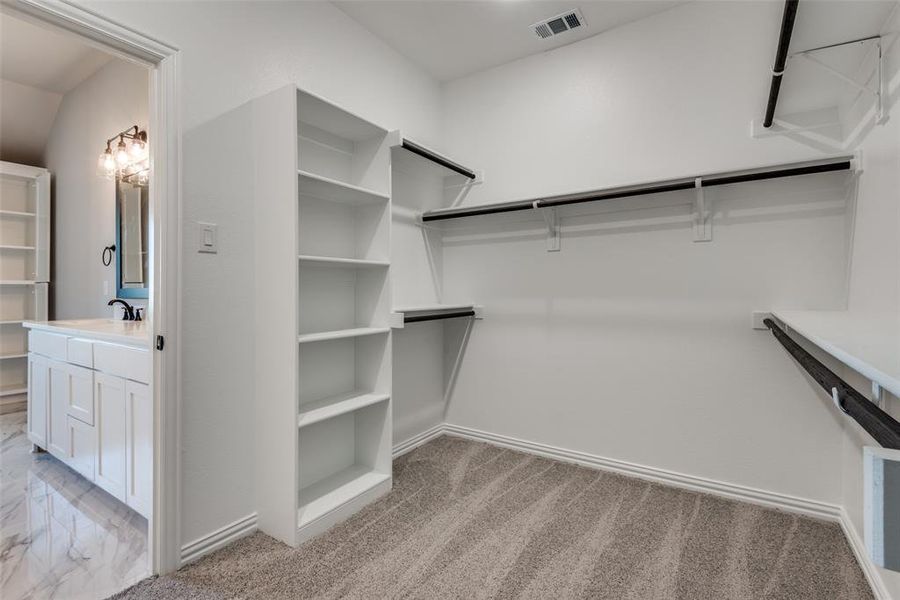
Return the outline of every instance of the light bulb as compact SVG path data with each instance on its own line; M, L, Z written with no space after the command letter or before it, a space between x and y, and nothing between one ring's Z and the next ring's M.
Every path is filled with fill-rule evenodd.
M131 144L129 151L131 158L138 161L142 159L144 155L145 151L145 146L144 142L139 139L135 139Z
M129 157L124 139L121 136L115 153L115 161L120 167L125 165L130 161Z

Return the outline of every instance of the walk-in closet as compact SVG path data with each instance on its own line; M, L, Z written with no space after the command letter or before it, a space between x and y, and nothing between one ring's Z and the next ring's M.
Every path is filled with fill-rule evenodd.
M45 3L34 0L0 0L3 10L98 41L150 69L148 110L107 134L98 173L137 187L116 189L116 235L91 250L116 276L114 293L86 274L86 297L116 318L118 336L140 327L140 340L93 338L47 315L47 296L72 282L54 269L75 254L47 250L46 226L65 209L63 169L2 175L0 263L2 398L24 392L31 456L18 446L19 492L55 459L146 527L147 578L130 573L102 590L117 599L474 598L637 600L900 600L900 2L896 0L473 0L365 0ZM93 396L76 393L63 413L27 365L63 361L93 379ZM17 598L76 581L55 566L40 585L6 578L0 584ZM55 416L76 425L67 449L49 438ZM1 542L26 557L37 542L3 534ZM137 175L118 163L120 151L141 154ZM121 324L142 310L151 317L147 326ZM119 415L124 434L104 432Z

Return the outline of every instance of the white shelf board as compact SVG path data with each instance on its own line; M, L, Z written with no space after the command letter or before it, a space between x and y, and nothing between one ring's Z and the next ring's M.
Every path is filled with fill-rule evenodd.
M900 313L884 313L864 314L845 311L822 311L776 310L772 314L790 328L809 340L823 350L895 395L900 397Z
M0 243L0 249L7 250L12 250L31 251L36 250L34 246L7 245L1 244Z
M330 257L310 255L299 255L300 264L306 263L308 264L349 268L365 268L372 267L376 268L389 267L390 261Z
M12 354L0 355L0 360L14 359L18 359L25 358L29 355L26 353L15 353L17 354Z
M298 117L300 122L304 122L343 138L355 141L361 141L388 134L387 130L358 115L316 95L302 90L298 90Z
M302 428L309 425L388 400L391 397L387 394L375 393L355 390L353 391L328 397L302 405L298 418L298 427Z
M377 472L368 467L354 465L304 488L299 490L298 527L302 527L345 504L390 478L389 474Z
M392 312L401 313L424 312L437 312L449 310L474 309L475 305L470 303L471 304L437 304L423 305L405 306L392 309Z
M389 195L380 193L369 189L301 170L298 170L300 195L307 195L322 199L353 205L359 205L385 202L389 200Z
M28 218L35 217L37 213L31 212L18 211L6 210L0 210L0 216L19 217L24 218Z
M0 280L0 285L34 285L36 282L33 280Z
M442 177L452 177L463 182L471 182L471 180L452 169L430 160L399 145L394 147L395 151L392 154L392 164L397 168L411 174L423 171L433 176ZM429 147L431 151L436 152L439 156L466 168L465 163ZM427 146L409 138L405 138L409 141L423 147Z
M386 333L390 331L390 327L362 327L360 328L355 328L313 333L299 334L298 339L298 343L306 343L356 337Z
M5 384L0 387L0 397L10 396L15 395L23 394L27 393L27 385L24 383L15 383L11 384Z

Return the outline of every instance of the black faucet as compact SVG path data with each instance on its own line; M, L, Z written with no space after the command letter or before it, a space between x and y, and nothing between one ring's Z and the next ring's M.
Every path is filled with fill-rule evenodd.
M125 301L121 299L116 298L108 301L108 306L112 306L117 303L122 304L123 308L123 319L121 320L134 321L135 317L134 307Z

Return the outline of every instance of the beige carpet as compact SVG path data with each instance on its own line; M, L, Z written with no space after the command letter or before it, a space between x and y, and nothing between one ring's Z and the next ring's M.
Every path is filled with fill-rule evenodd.
M553 461L470 441L442 437L398 459L394 465L395 484L392 493L338 527L294 550L262 534L252 535L168 577L147 580L118 596L127 599L312 598L497 598L686 599L860 599L873 597L837 525Z

